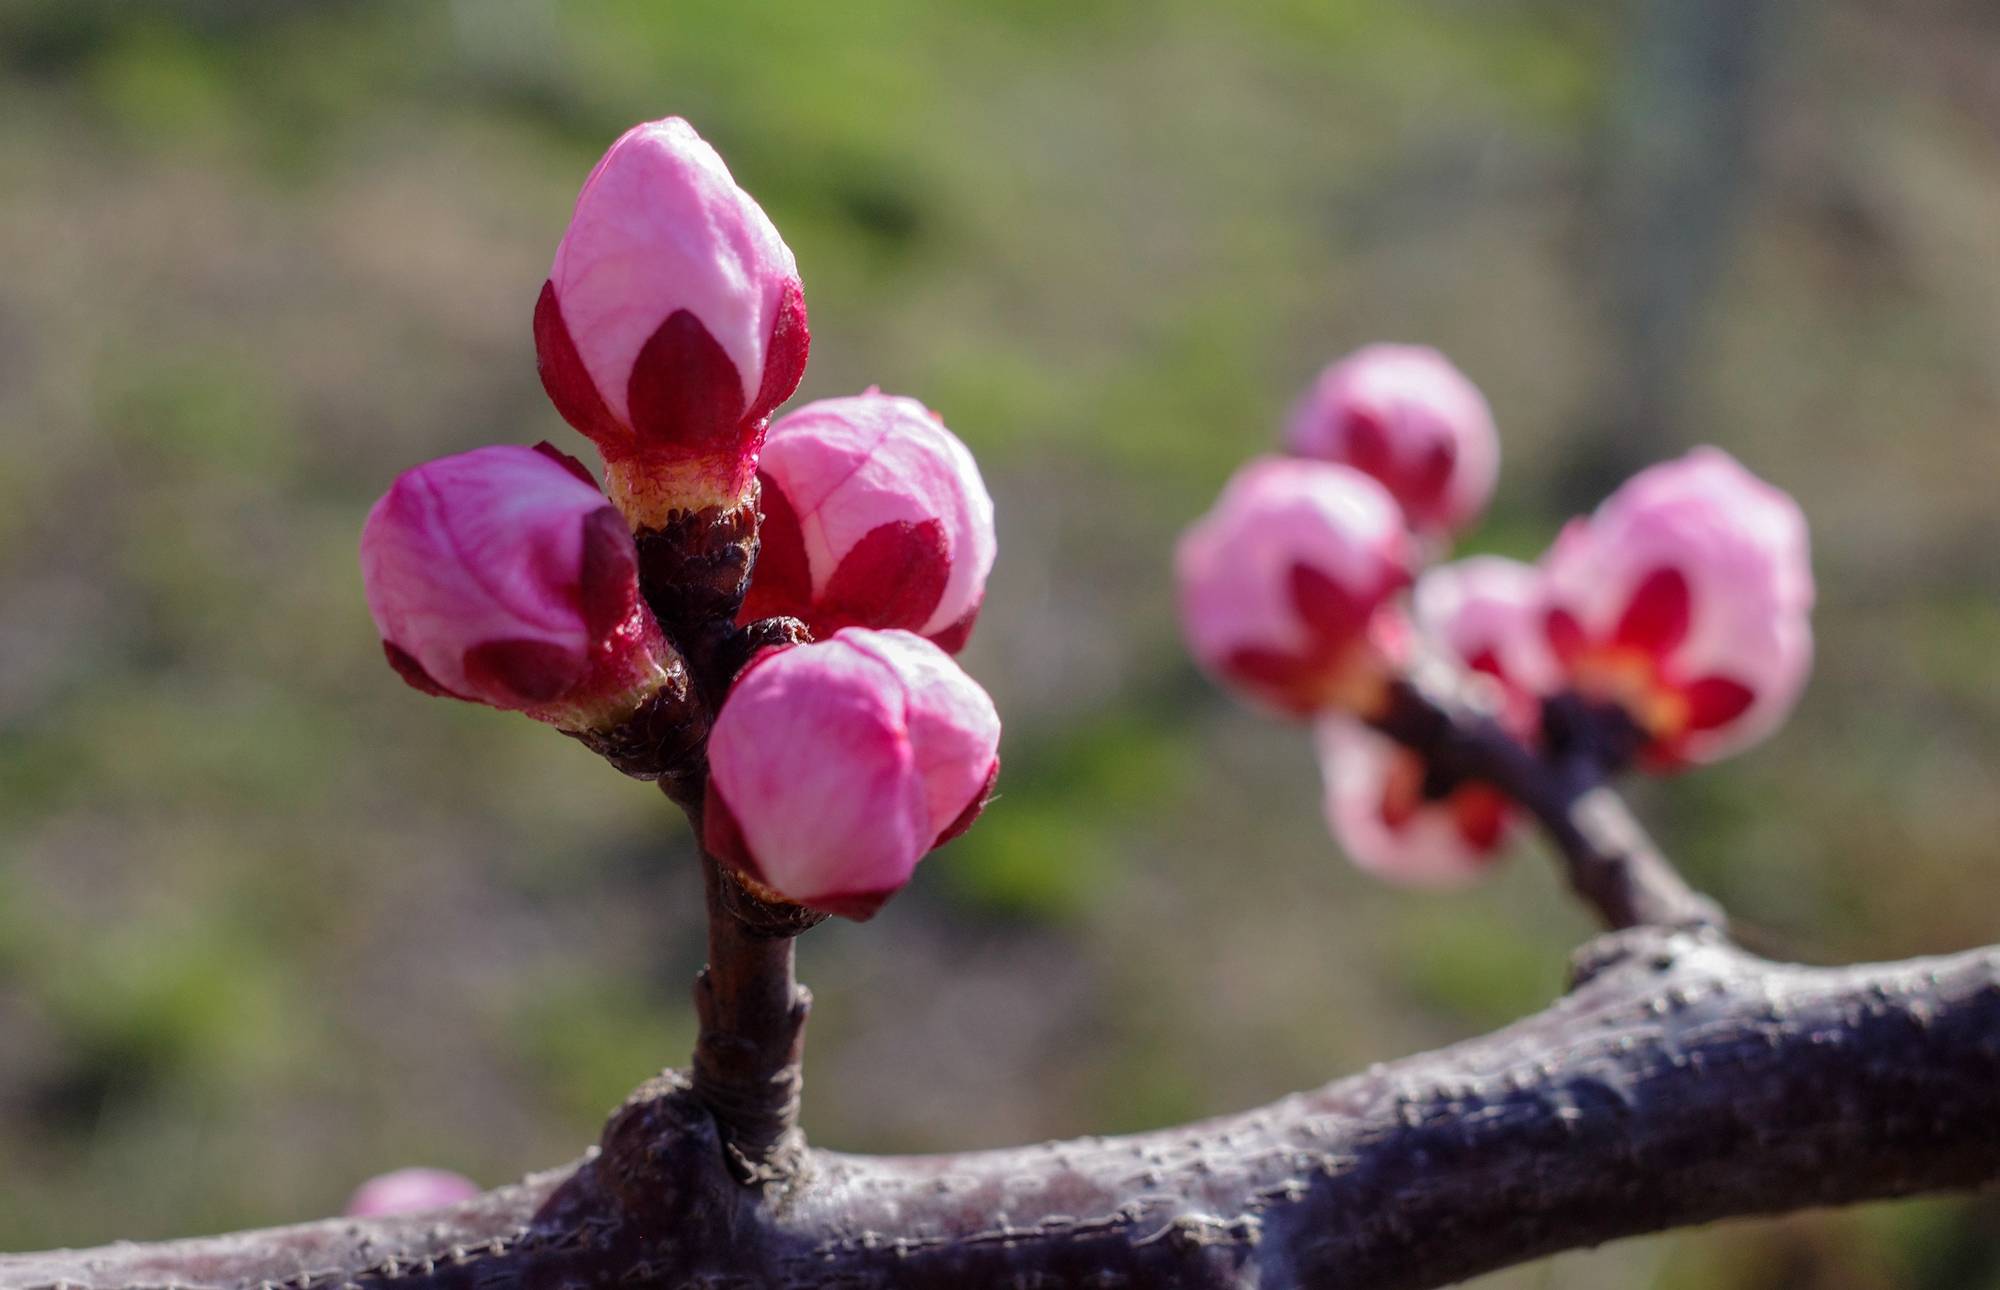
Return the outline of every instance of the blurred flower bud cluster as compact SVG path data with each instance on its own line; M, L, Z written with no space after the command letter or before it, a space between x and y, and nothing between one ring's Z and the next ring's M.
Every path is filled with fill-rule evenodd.
M1530 750L1543 744L1545 705L1566 695L1633 733L1640 765L1656 771L1715 760L1755 743L1780 725L1797 700L1810 669L1812 585L1806 524L1794 501L1713 447L1639 473L1589 516L1572 521L1536 565L1482 555L1423 569L1483 512L1497 479L1498 441L1489 405L1474 385L1434 349L1378 343L1327 366L1295 409L1285 435L1290 457L1255 459L1228 482L1214 508L1186 531L1176 556L1183 627L1192 652L1208 673L1255 705L1315 722L1328 824L1344 851L1362 868L1396 882L1449 886L1486 872L1513 834L1518 808L1490 785L1447 775L1373 727L1395 686L1439 665L1453 673L1456 693Z

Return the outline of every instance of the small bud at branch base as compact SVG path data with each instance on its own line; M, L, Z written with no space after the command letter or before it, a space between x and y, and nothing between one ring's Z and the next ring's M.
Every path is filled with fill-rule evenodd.
M346 1217L361 1218L423 1213L445 1208L480 1194L481 1188L467 1177L451 1172L427 1168L408 1168L372 1177L354 1192L343 1211Z

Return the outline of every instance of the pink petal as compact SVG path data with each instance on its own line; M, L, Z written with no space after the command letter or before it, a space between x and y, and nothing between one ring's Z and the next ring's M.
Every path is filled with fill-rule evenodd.
M1373 730L1342 718L1322 722L1317 731L1327 824L1340 848L1359 869L1400 885L1441 889L1463 886L1490 872L1513 831L1516 813L1499 795L1474 785L1463 786L1439 802L1420 796L1425 769L1415 756Z
M931 635L927 638L947 652L954 655L962 652L968 643L980 610L980 602L975 602L961 618Z
M475 690L523 706L550 702L561 697L582 677L587 662L577 654L558 645L535 639L511 639L483 642L466 651L463 670Z
M440 460L404 473L371 511L361 539L361 565L368 604L392 666L418 688L517 710L560 724L606 713L601 706L655 676L669 648L638 600L636 556L624 520L563 454L520 447L492 447Z
M1723 718L1740 699L1733 691L1706 692L1695 702L1712 725L1686 732L1673 750L1655 749L1689 763L1709 762L1758 741L1783 722L1802 690L1811 666L1813 589L1806 522L1796 503L1715 448L1699 448L1679 459L1648 468L1626 482L1586 520L1573 522L1543 560L1549 602L1570 614L1591 641L1618 640L1652 653L1665 679L1727 677L1751 694L1747 705Z
M795 278L783 284L775 318L767 344L763 379L757 395L745 415L746 420L763 420L796 391L806 368L810 346L810 334L801 285Z
M563 452L547 441L540 441L533 445L531 450L553 461L562 466L581 482L596 490L599 486L597 480L580 460L573 456Z

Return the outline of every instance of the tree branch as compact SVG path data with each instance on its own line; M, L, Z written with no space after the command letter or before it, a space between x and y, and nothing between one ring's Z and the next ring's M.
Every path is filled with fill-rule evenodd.
M676 1075L653 1082L610 1122L602 1151L563 1180L547 1175L430 1218L331 1222L205 1240L0 1258L0 1288L371 1284L496 1288L580 1285L1279 1287L1421 1290L1563 1249L1714 1219L1976 1185L2000 1177L2000 947L1905 963L1827 970L1756 960L1709 931L1640 928L1603 937L1579 955L1575 988L1548 1010L1483 1038L1385 1065L1247 1113L1148 1134L955 1155L876 1159L812 1150L788 1179L744 1188L731 1172L712 1120Z

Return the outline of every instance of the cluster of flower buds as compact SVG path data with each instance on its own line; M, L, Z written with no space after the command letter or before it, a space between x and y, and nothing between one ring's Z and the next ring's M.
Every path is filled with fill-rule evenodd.
M392 667L418 690L523 712L576 736L629 774L661 781L703 817L706 845L759 896L864 919L908 880L919 858L972 823L997 774L999 721L989 697L951 658L968 639L996 553L992 504L969 450L920 402L876 392L811 404L768 424L803 376L809 335L796 263L769 220L686 122L671 118L629 130L590 172L534 313L542 381L560 414L600 448L609 498L581 464L550 448L486 447L406 471L369 514L360 549L368 602Z
M1812 586L1805 522L1794 501L1712 447L1637 474L1591 516L1571 522L1538 566L1483 556L1423 571L1404 598L1414 567L1481 514L1496 481L1499 448L1491 414L1479 390L1434 349L1373 344L1327 367L1295 408L1285 436L1291 459L1256 459L1230 481L1212 511L1187 530L1177 555L1183 625L1195 658L1212 674L1260 706L1315 720L1326 787L1326 819L1343 848L1362 868L1399 882L1449 886L1487 870L1512 833L1518 809L1492 787L1436 768L1374 727L1394 689L1441 661L1455 674L1454 688L1529 750L1543 745L1546 703L1570 695L1653 770L1713 760L1744 748L1775 729L1796 701L1810 667Z

